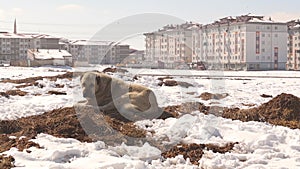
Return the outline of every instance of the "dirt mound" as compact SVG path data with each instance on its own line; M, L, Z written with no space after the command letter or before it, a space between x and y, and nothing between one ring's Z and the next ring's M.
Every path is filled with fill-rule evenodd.
M14 163L15 161L15 159L11 156L0 155L0 168L3 169L9 169L15 167Z
M206 106L202 103L196 102L186 102L188 103L183 103L179 105L168 106L163 109L174 117L178 117L182 114L188 114L194 111L199 111L207 114L210 108Z
M274 96L271 95L263 94L259 96L262 96L260 97L267 98L272 98Z
M230 95L227 93L218 94L214 94L207 92L202 93L199 97L200 98L203 100L207 100L205 101L209 100L214 99L218 100L226 98L226 97Z
M106 68L101 72L108 73L106 72L114 73L119 72L120 73L124 73L129 72L125 69L117 68Z
M33 147L42 148L39 145L33 142L29 141L30 139L26 137L8 137L8 135L2 134L0 136L0 142L1 146L0 148L0 152L8 151L10 148L14 147L18 149L19 151L23 151L24 149L29 149L27 148ZM29 150L27 150L28 153Z
M137 127L131 122L124 122L111 117L100 112L91 107L81 106L83 107L71 107L58 109L39 115L12 120L8 121L9 120L0 121L0 136L1 148L3 143L7 142L9 136L13 136L17 137L26 136L26 139L30 139L35 138L38 133L46 133L57 137L70 138L74 138L83 142L91 142L97 140L101 140L108 144L116 144L124 142L130 144L134 144L130 138L143 138L147 135L145 131ZM1 151L4 151L19 144L12 141L12 142L6 145ZM27 143L25 147L27 147Z
M178 86L178 85L182 87L188 88L189 87L193 87L193 85L187 82L175 81L177 80L170 79L166 79L158 83L159 86L163 86L163 85L172 87L173 86Z
M168 79L172 79L174 78L170 76L166 76L164 77L159 77L158 80L163 82L164 80Z
M199 165L198 161L201 159L203 154L204 154L203 150L210 150L214 152L215 153L221 153L223 154L232 150L235 144L239 144L237 143L229 143L224 146L220 146L212 144L198 144L192 143L194 144L179 144L175 146L169 150L161 154L165 158L170 158L175 157L178 155L183 155L184 159L185 159L189 158L191 163L195 165Z
M55 81L59 78L60 79L67 79L71 80L72 79L74 75L73 76L73 72L68 72L61 75L53 76L45 76L31 77L23 79L6 79L0 82L7 83L11 83L20 84L24 83L27 85L25 86L35 85L37 80L44 80L42 79L47 78L51 80L51 81Z
M0 96L5 96L3 97L9 98L9 96L24 96L29 92L22 91L19 89L15 89L17 90L9 90L5 92L0 92Z
M249 109L241 109L237 108L233 109L225 109L222 116L226 118L237 119L243 121L253 121L268 122L275 125L281 125L286 126L292 128L300 128L300 98L297 97L293 95L289 94L282 93L271 100L269 102L265 103L258 107Z
M46 92L51 95L67 95L67 93L66 92L52 91L53 90Z

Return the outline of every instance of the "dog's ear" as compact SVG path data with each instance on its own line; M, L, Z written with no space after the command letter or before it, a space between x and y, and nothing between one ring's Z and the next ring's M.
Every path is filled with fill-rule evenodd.
M101 77L100 76L96 76L96 83L99 85L101 82Z

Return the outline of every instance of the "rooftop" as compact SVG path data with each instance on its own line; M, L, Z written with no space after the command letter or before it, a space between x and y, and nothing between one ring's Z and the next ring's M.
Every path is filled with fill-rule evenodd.
M27 33L17 33L17 34L6 32L0 32L0 38L10 38L23 39L27 38L25 39L32 39L36 38L40 39L44 38L53 39L59 38L51 35L43 34Z
M64 59L64 57L70 57L72 56L69 52L65 50L51 49L41 49L35 50L36 49L32 50L29 50L35 55L33 56L37 59L43 60L50 59Z

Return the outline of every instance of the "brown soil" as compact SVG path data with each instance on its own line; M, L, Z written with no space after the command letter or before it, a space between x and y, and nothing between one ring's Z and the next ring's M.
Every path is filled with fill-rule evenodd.
M214 99L218 100L226 98L226 97L230 95L227 93L218 94L214 94L207 92L202 93L199 97L200 98L203 100L209 100Z
M269 102L265 103L258 107L247 109L231 108L227 108L215 106L205 106L204 104L195 102L185 103L179 105L167 106L164 110L174 117L178 117L186 113L190 113L194 111L199 111L205 114L214 114L214 115L235 120L240 120L245 122L248 121L252 121L267 122L274 125L279 125L295 129L297 128L300 129L300 98L289 94L282 93L271 100ZM255 106L253 105L247 105L250 106Z
M3 169L9 169L15 167L14 163L15 161L15 160L12 156L0 155L0 168Z
M271 95L263 94L259 96L262 96L260 97L267 98L272 98L274 96Z
M34 138L37 134L42 133L46 133L57 137L70 138L74 138L78 140L83 142L85 141L89 142L100 139L103 141L108 141L105 143L117 143L123 141L127 142L122 138L124 135L130 137L141 138L145 137L146 132L143 130L138 128L131 122L126 123L104 114L98 111L91 107L87 107L73 107L57 109L43 114L29 117L21 118L17 120L5 121L0 121L0 133L19 137L21 136L25 136L29 139ZM84 129L88 129L89 135L87 135Z
M165 112L169 112L168 113L173 115L173 117L178 117L182 114L188 114L193 112L194 111L199 111L207 114L210 108L206 106L202 103L196 102L186 102L188 103L183 103L180 105L167 106L165 109Z
M10 79L6 79L0 82L7 83L11 83L20 84L24 83L28 85L30 84L34 85L37 80L44 80L42 79L47 78L51 80L51 81L55 81L59 78L60 79L66 79L64 78L71 80L73 77L73 72L68 72L66 73L61 75L53 76L45 76L31 77L23 79L14 79L16 80Z
M166 76L164 77L159 77L158 80L163 82L164 80L168 79L172 79L174 78L170 76Z
M199 165L198 161L201 159L203 154L204 154L203 150L210 150L214 152L215 153L221 153L223 154L232 150L235 144L239 144L237 143L229 143L224 146L220 146L212 144L198 144L192 143L194 144L179 144L175 146L169 150L161 154L165 158L170 158L175 157L178 155L183 155L184 159L185 159L189 158L191 163L195 165Z
M20 139L20 137L13 138L9 138L9 136L5 134L1 134L0 137L0 144L1 142L0 152L8 151L10 148L14 147L18 149L19 151L23 151L25 149L29 149L27 148L33 147L42 148L39 145L33 142L29 141L30 139L26 137L24 137Z
M66 95L68 94L64 92L54 91L48 91L47 93L51 95Z
M182 87L188 88L189 87L193 87L193 85L189 83L185 82L178 81L171 79L166 79L164 80L159 82L158 84L159 86L163 86L163 85L172 87L173 86L178 86L178 85Z
M22 91L19 89L15 89L17 90L9 90L5 92L0 92L0 96L5 96L3 97L9 98L10 94L12 96L18 96L16 95L20 96L24 96L29 92Z
M241 109L237 108L231 109L225 109L222 115L223 117L232 119L236 120L247 121L253 121L268 122L271 124L277 125L281 125L292 128L292 129L296 128L300 128L300 98L297 97L290 94L288 94L282 93L274 98L268 102L261 105L261 106L249 109Z
M106 68L101 72L108 73L106 72L114 73L119 72L120 73L124 73L129 72L125 69L117 68Z

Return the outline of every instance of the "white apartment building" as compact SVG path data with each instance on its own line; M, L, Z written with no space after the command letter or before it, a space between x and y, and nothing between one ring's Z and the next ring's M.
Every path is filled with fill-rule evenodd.
M241 16L223 18L211 24L205 25L202 28L202 35L203 47L200 56L202 61L206 62L212 66L220 65L226 69L236 69L259 70L282 70L286 68L287 52L286 41L287 43L287 24L272 21L271 18L265 20L263 16L241 15Z
M49 35L39 34L23 34L17 33L19 34L4 32L0 32L0 60L4 60L8 61L13 60L26 60L27 58L27 53L28 49L41 49L39 48L48 49L59 49L59 38L54 37Z
M300 22L299 20L297 21L292 21L288 23L288 30L289 34L288 43L288 54L287 69L290 70L300 70Z
M146 43L145 60L152 62L163 62L166 68L175 68L183 63L188 63L192 62L192 33L194 28L199 26L199 24L192 23L188 22L180 25L168 25L157 31L149 33L145 33L146 39Z
M261 16L256 16L248 14L235 17L226 17L214 22L214 23L203 25L190 23L186 23L181 25L173 26L168 25L155 32L143 34L146 36L146 60L161 61L167 63L174 63L182 61L186 63L192 63L203 62L210 68L230 69L257 70L281 70L286 69L287 53L287 49L286 45L288 35L286 23L275 22L268 18Z
M71 41L67 43L66 44L67 50L71 53L74 58L74 60L83 61L88 61L89 63L96 64L114 64L121 63L125 58L129 56L129 45L123 44L115 44L114 42L106 41L93 41L81 40L77 40L75 41Z

